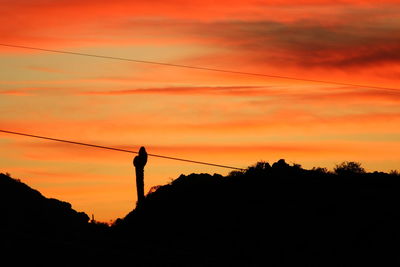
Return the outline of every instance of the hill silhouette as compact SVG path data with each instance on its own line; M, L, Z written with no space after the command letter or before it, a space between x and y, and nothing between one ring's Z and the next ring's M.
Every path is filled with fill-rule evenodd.
M111 228L94 227L86 222L83 228L62 225L62 229L73 229L69 236L80 233L77 238L70 238L68 242L59 242L60 238L53 238L52 242L59 243L64 252L56 255L70 260L64 265L84 266L126 265L133 266L351 266L364 264L385 265L397 265L400 261L398 254L400 231L400 196L399 192L400 176L396 173L368 173L357 163L349 162L336 166L334 173L322 168L307 170L296 164L290 165L281 160L273 164L260 162L242 172L233 172L227 176L204 174L182 175L168 184L153 188L139 207L133 210L124 218L117 220ZM80 213L73 212L69 215L80 217ZM58 266L64 261L56 261Z
M0 224L1 246L1 254L4 262L11 266L71 266L77 263L84 263L80 259L97 252L87 246L88 240L92 239L100 233L95 233L97 227L89 224L89 217L84 213L73 210L70 203L44 197L41 193L7 174L0 173L0 209L1 217Z
M59 235L61 232L68 234L72 231L88 223L89 218L85 213L76 211L71 208L71 204L55 199L45 197L39 192L31 188L18 180L12 178L8 175L0 173L0 208L2 215L2 219L0 223L1 230L14 231L23 234L35 234L40 233L41 235L52 234L56 231Z
M368 263L385 264L398 263L400 212L399 176L382 173L367 173L356 163L351 162L338 165L334 174L320 168L305 170L296 164L290 166L283 159L271 165L263 161L243 172L233 172L225 178L219 175L199 174L183 175L169 184L159 187L147 196L142 208L131 212L123 219L116 222L116 227L126 236L127 231L131 233L129 238L152 250L150 254L158 257L147 257L144 261L159 266L252 266L351 266ZM158 258L163 258L163 263L156 262Z

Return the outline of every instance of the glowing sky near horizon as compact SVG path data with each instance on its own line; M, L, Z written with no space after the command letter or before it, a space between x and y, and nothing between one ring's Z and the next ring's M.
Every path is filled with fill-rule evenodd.
M207 1L148 1L0 0L0 29L1 43L102 55L303 78L395 88L399 90L382 90L202 71L12 48L0 47L0 129L15 131L137 150L142 144L152 153L243 167L261 160L272 162L282 158L309 168L316 166L331 168L344 160L359 161L368 170L388 171L400 168L400 1L321 1L314 0L294 1ZM136 199L132 155L8 135L0 133L0 172L8 172L48 196L70 202L76 210L95 215L97 220L108 221L126 215L134 206ZM203 172L227 174L229 170L151 158L146 169L146 191L152 186L167 183L182 173Z

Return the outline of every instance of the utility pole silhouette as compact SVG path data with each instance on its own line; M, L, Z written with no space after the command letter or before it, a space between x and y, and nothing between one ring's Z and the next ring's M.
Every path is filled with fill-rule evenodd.
M145 198L144 193L144 168L147 162L148 155L144 147L141 147L138 153L138 156L135 157L133 161L133 165L135 166L136 178L137 198L137 207L141 207L143 204Z

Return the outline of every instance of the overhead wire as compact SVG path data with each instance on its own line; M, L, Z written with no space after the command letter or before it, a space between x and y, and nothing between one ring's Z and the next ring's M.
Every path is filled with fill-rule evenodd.
M270 74L247 72L240 71L206 67L170 63L154 61L143 60L120 57L110 56L101 55L68 51L26 46L17 45L0 43L0 46L41 51L55 53L66 54L78 56L93 57L98 58L115 60L124 61L147 64L164 66L171 67L191 69L208 71L234 74L252 76L256 76L289 80L318 83L335 85L356 87L363 88L394 91L400 92L400 89L387 87L368 85L363 84L347 83L331 81L324 80L312 79Z
M6 130L1 130L0 128L0 132L10 134L35 138L53 141L66 143L71 144L91 147L110 150L128 153L135 154L139 152L130 150L118 148L99 145L93 144L74 141L43 136L36 135L25 133ZM148 156L166 159L185 162L210 166L231 169L243 171L241 170L245 170L242 168L236 167L218 164L200 161L186 159L155 154L149 154L148 152Z

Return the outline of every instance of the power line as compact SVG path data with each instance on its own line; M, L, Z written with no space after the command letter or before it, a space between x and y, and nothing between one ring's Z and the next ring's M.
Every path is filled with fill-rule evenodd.
M388 90L393 91L400 92L400 89L386 87L366 85L350 83L346 83L330 81L322 80L310 79L287 76L267 74L260 73L246 72L206 67L186 65L169 63L134 59L118 57L108 56L93 54L82 53L60 50L48 49L35 47L15 45L9 44L4 44L0 43L0 47L1 46L33 50L65 54L80 56L92 57L106 59L125 61L147 64L166 66L171 67L191 69L209 71L234 74L253 76L259 76L263 77L283 79L290 80L302 81L335 85L348 86L363 88L375 89L382 90Z
M48 137L35 135L24 133L5 130L0 130L0 132L17 135L47 140L72 144L91 147L116 151L134 154L138 154L138 152L136 151L129 150L111 147L104 146L93 144L79 142L67 140ZM172 160L187 162L192 163L205 165L223 168L239 170L245 170L242 168L234 167L230 166L211 163L205 162L186 159L173 157L154 154L148 154L148 156L156 157L161 158Z

